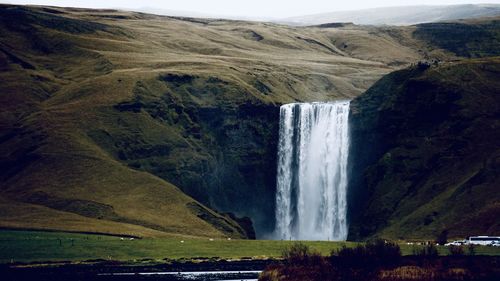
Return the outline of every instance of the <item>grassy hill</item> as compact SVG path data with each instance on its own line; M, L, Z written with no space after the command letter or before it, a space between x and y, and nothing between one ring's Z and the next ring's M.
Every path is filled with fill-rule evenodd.
M239 219L234 215L251 217L258 235L263 235L273 228L278 112L279 104L295 101L322 101L357 97L384 75L422 59L457 59L456 54L431 44L429 40L414 35L418 27L363 27L352 25L336 27L292 27L268 23L169 17L122 11L0 5L0 104L0 227L33 228L125 234L140 236L169 236L174 235L252 237L252 227L248 218ZM211 209L235 214L218 214Z
M500 59L496 57L441 64L437 66L420 65L392 73L380 80L364 94L353 100L351 110L352 134L351 201L359 204L352 205L351 236L356 237L379 236L396 239L434 238L444 230L452 237L465 237L473 235L496 235L500 230L498 218L500 198L497 191L499 184L499 141L500 84L498 80L500 69Z
M414 34L415 37L420 39L429 43L431 47L447 50L458 56L472 58L498 56L500 55L500 20L496 17L477 20L477 19L464 20L453 22L431 23L417 25Z
M212 236L226 235L244 237L244 232L232 219L215 213L184 194L179 188L208 206L252 217L259 227L266 224L274 209L274 198L266 198L274 192L277 106L281 103L299 100L325 100L357 96L382 75L394 69L389 63L396 62L404 64L420 58L420 54L386 34L372 35L373 31L353 27L345 29L322 29L292 28L273 24L163 17L129 12L1 5L0 9L1 127L1 179L0 210L2 227L39 228L132 234L142 236L177 234ZM367 44L374 39L381 44Z

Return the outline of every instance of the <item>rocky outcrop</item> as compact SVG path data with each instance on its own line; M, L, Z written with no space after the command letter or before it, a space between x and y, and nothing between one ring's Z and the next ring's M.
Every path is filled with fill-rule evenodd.
M276 163L279 117L279 105L266 104L245 94L245 90L235 83L212 76L198 76L167 73L160 75L157 79L137 82L132 100L117 104L113 109L120 115L139 116L145 114L165 131L159 134L155 129L146 127L140 122L123 122L118 126L102 128L88 132L95 142L132 168L149 172L174 184L186 193L206 205L223 212L231 212L240 217L252 217L254 227L262 233L271 231L274 223ZM251 222L244 221L249 237L256 237ZM155 137L148 138L153 133Z

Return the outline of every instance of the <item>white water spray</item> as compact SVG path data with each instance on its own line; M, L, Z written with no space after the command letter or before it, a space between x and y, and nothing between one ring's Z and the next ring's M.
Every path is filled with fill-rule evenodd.
M349 145L348 126L349 101L328 103L296 103L283 105L280 109L280 123L278 157L276 208L276 226L274 235L276 239L309 240L346 240L348 232L346 216L347 212L347 161Z

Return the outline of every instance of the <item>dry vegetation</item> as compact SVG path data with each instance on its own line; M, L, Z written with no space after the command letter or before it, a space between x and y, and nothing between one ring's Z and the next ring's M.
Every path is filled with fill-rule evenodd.
M438 256L437 251L430 256L428 250L424 250L419 253L409 256L402 256L398 245L384 240L375 240L355 247L345 247L332 251L329 257L325 257L311 250L304 244L297 244L289 246L283 255L284 259L283 263L276 263L267 267L260 276L259 281L273 281L277 280L286 281L298 280L302 281L311 280L362 281L375 280L396 281L413 280L417 281L484 280L497 280L500 275L500 271L497 267L498 256L474 256L470 255Z

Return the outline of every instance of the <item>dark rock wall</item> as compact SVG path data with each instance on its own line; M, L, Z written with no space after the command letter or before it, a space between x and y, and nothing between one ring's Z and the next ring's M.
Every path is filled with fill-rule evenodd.
M361 239L376 235L391 238L433 238L445 229L450 236L461 237L469 235L494 234L500 230L499 223L491 220L493 214L499 214L498 178L491 177L492 173L500 171L499 164L500 150L497 143L500 138L500 86L499 82L500 64L498 59L468 61L431 67L414 67L392 73L384 77L365 93L352 101L350 119L351 136L349 204L350 224L350 239Z
M255 97L240 85L220 78L179 74L159 75L158 80L140 81L136 83L132 100L115 105L112 110L107 109L103 112L108 120L110 115L116 115L112 125L88 133L94 140L119 160L136 169L147 171L172 183L200 202L221 212L230 212L239 217L250 217L258 236L270 232L274 227L275 190L276 180L276 161L279 120L279 105L266 104ZM252 232L248 219L244 219L248 234Z

